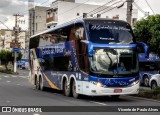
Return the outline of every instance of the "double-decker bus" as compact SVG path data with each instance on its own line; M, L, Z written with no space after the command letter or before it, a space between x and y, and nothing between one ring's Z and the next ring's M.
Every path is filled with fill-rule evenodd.
M71 21L67 23L57 26L53 28L31 37L29 46L30 52L29 56L30 60L30 81L35 85L37 89L42 90L46 87L53 88L53 89L62 90L65 96L72 96L76 98L80 95L97 96L103 96L108 95L114 98L118 98L120 95L129 94L134 94L138 93L140 81L139 76L139 68L137 47L143 46L145 51L146 57L147 55L148 47L143 43L137 43L135 39L130 25L124 21L104 19L78 19L80 20Z
M140 71L141 85L148 86L149 86L149 80L151 79L152 75L156 74L160 74L160 60L159 56L154 53L150 53L148 58L146 58L144 53L140 53L139 56L139 65Z

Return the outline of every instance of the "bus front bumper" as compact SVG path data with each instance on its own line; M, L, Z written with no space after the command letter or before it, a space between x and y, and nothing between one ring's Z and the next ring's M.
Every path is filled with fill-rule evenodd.
M139 90L140 83L139 82L136 84L131 86L125 87L102 87L98 85L96 85L92 83L83 83L83 93L84 95L93 96L98 96L113 95L125 95L136 94L140 91Z

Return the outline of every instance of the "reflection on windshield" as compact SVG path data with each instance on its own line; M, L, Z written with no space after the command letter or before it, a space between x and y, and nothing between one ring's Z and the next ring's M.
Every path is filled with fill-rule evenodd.
M91 70L91 71L95 73L108 74L126 74L134 73L138 71L138 68L137 57L134 51L129 49L96 49L96 52L94 56L90 58Z

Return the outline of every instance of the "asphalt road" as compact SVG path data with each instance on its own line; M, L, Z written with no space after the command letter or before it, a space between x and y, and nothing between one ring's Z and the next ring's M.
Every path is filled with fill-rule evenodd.
M43 92L35 89L28 81L28 71L26 70L19 70L20 74L18 75L12 75L0 73L0 106L88 106L99 106L103 107L112 106L160 106L160 102L148 99L138 98L133 97L129 96L121 96L120 99L115 101L108 97L88 97L84 96L80 99L75 99L71 97L66 97L61 94L61 92L59 92L49 89L48 90ZM105 115L108 113L100 112L93 112L95 113L87 112L81 112L77 113L71 112L72 113L67 112L63 113L63 107L61 107L62 111L60 114L60 112L48 113L0 113L0 115L27 115L53 115L57 114L62 115L62 114L69 115L82 115L80 114L87 115ZM132 115L136 115L138 113L136 112L130 112L132 113L124 112L113 112L109 114L113 114L119 115L124 114L128 115L128 114ZM155 115L153 114L155 114L159 115L160 113L155 112L151 113L145 112L139 112L138 114L144 115L149 114Z

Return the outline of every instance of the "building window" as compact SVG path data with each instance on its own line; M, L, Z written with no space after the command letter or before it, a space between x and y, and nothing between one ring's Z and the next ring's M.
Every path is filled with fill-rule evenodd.
M100 18L101 16L101 14L97 14L97 18Z
M77 17L78 16L81 14L77 13Z
M83 18L87 18L87 13L83 13Z

